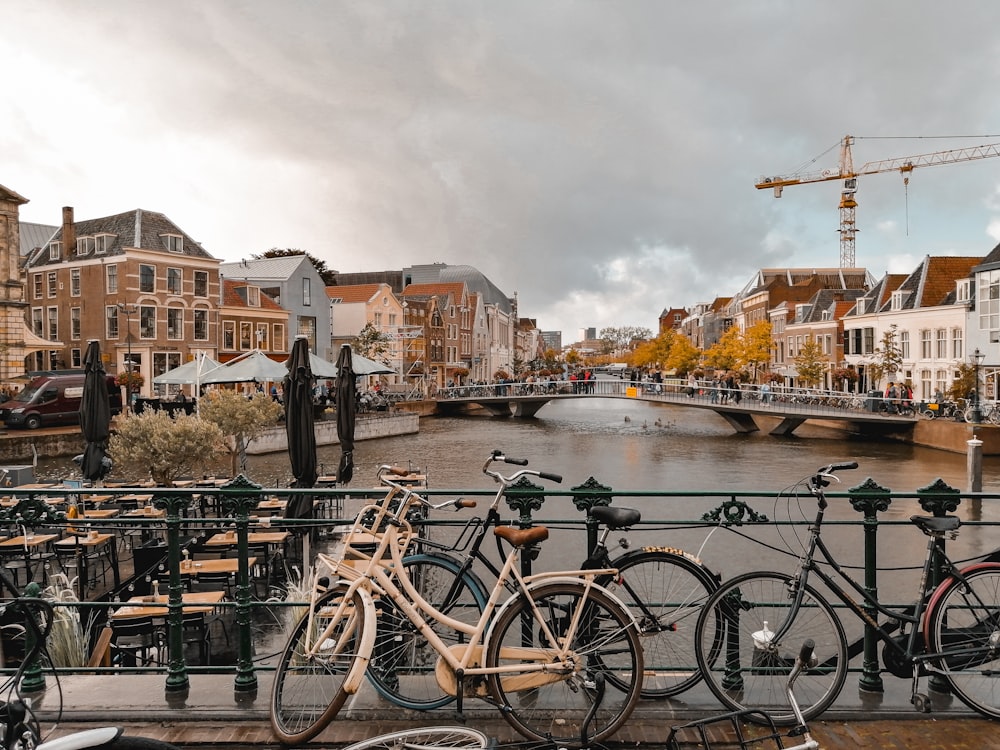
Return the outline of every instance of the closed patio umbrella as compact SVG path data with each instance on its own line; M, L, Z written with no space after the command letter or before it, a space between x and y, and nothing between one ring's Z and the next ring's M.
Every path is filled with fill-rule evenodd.
M288 372L284 379L285 422L288 450L292 473L295 478L295 488L312 488L317 480L317 461L312 394L313 376L310 365L308 340L304 337L296 337L288 363ZM290 500L286 508L286 518L311 518L313 514L312 496L295 494Z
M356 394L355 375L353 368L351 346L343 344L337 360L336 399L337 423L337 432L342 452L336 480L343 485L349 483L353 475L353 458L356 412Z
M81 462L81 471L84 478L90 481L102 480L109 473L111 465L106 453L107 444L110 434L111 411L107 375L101 357L100 343L93 339L88 345L84 360L85 376L79 414L81 429L86 445Z

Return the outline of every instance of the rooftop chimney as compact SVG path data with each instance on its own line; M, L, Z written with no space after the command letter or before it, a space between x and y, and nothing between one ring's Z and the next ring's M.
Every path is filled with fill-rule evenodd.
M62 255L64 259L68 259L76 251L76 240L74 224L74 211L73 207L63 207L62 246L63 251Z

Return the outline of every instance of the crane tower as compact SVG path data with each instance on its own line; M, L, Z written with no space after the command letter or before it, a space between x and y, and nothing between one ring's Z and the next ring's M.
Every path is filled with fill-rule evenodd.
M858 176L897 171L903 176L904 185L908 185L910 172L919 167L956 163L1000 156L1000 143L989 144L904 157L868 162L858 169L854 169L851 148L855 138L847 134L840 143L840 163L838 169L827 169L816 172L802 172L761 178L754 184L757 189L773 188L775 197L780 197L785 186L843 180L840 204L840 267L849 268L855 266L856 201L857 181Z

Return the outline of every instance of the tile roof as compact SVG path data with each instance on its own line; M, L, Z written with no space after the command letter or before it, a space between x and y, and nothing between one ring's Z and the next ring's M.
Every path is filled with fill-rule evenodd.
M228 279L223 279L224 285L224 290L223 305L227 307L247 308L251 307L247 304L244 290L249 286L246 281L236 281ZM288 312L271 297L262 291L259 293L260 303L259 308L253 308L263 310Z
M77 238L100 235L112 235L113 239L101 257L124 255L127 249L137 249L156 250L171 254L210 259L215 259L164 214L140 209L101 218L73 221L73 227ZM46 252L36 254L28 260L28 267L37 267L60 263L63 259L51 260ZM182 239L182 251L178 253L168 251L163 238L164 235L180 235ZM73 259L87 257L76 255L73 249L63 248L63 256ZM63 229L61 224L51 240L61 241Z
M327 294L330 299L339 299L341 303L347 304L354 303L367 303L375 296L382 287L382 285L375 283L365 284L347 285L327 286L326 289Z
M464 283L458 282L439 282L437 283L415 283L407 285L403 291L403 296L421 297L442 296L452 295L456 300L461 300L462 296L465 291L465 287Z

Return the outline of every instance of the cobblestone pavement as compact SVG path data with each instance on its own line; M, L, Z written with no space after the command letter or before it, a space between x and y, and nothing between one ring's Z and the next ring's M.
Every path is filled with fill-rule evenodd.
M190 692L181 698L165 695L163 675L77 676L62 681L62 720L52 737L95 726L124 725L128 734L152 737L188 747L229 749L249 747L278 748L267 721L269 678L263 672L257 696L236 696L231 675L192 675ZM844 691L843 700L810 726L824 750L843 748L920 748L924 750L1000 750L1000 724L979 717L952 700L935 706L935 713L927 715L915 713L901 693L889 692L878 698L878 706L866 705L856 691ZM425 725L455 725L454 713L444 708L430 713L404 712L370 696L373 691L362 690L354 701L308 748L333 748L388 732ZM608 744L613 748L663 747L671 726L718 713L718 706L700 698L695 690L687 703L664 701L641 702L626 725ZM497 742L523 748L527 745L492 709L484 705L478 708L468 707L468 725L480 729ZM52 727L60 702L52 689L37 704L43 728ZM713 749L728 750L735 747L727 733L716 731L711 737Z

